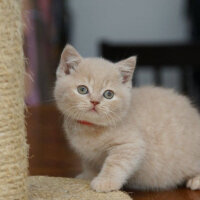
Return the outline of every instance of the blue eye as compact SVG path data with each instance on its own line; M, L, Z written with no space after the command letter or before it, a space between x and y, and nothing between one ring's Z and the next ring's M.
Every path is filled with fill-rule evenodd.
M88 88L86 86L82 85L81 85L77 87L77 91L81 94L83 94L83 95L88 93Z
M114 95L114 92L111 90L106 90L103 94L103 96L107 99L112 99Z

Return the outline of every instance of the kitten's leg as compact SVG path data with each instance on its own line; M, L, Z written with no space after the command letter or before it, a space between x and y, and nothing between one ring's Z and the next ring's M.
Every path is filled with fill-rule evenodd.
M109 192L115 190L119 190L128 179L138 168L141 162L144 155L144 144L141 140L140 144L138 143L137 142L137 146L134 144L128 143L130 144L123 144L114 146L109 152L109 154L105 161L101 170L97 177L94 178L91 183L91 186L95 191L100 192Z
M186 186L192 190L200 190L200 175L199 175L197 176L196 176L188 180Z
M85 161L82 162L82 166L83 170L82 173L78 174L76 177L76 178L81 179L92 180L97 174L91 166Z

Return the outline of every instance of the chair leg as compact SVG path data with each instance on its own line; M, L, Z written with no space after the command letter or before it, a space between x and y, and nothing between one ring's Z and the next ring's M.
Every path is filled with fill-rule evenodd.
M183 94L188 94L188 86L187 71L187 67L185 66L183 66L181 67L182 71L182 90Z
M162 82L161 75L161 67L159 66L155 66L154 70L155 68L154 72L155 82L156 86L161 86Z

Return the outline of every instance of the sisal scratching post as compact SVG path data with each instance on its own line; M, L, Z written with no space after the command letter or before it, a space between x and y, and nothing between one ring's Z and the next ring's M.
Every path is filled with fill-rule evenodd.
M22 34L21 11L21 0L0 0L0 200L23 200L27 199L26 184L27 169L28 165L27 158L27 149L24 124L24 103L23 99L24 95L24 61L22 45Z

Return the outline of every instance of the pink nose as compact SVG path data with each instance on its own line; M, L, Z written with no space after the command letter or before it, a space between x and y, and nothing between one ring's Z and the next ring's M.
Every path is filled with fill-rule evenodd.
M89 101L95 106L101 102L95 101Z

